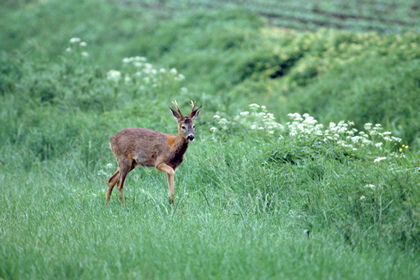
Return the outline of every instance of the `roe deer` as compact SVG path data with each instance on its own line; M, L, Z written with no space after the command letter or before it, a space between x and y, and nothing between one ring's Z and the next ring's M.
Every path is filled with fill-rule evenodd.
M191 111L188 116L184 116L175 100L173 103L176 109L169 108L178 123L178 134L175 136L144 128L127 128L120 131L111 137L110 142L110 146L118 164L118 170L108 179L108 187L106 195L106 203L107 205L115 185L118 184L119 196L122 205L125 205L123 193L124 182L128 173L137 166L154 167L163 172L167 173L167 177L170 203L175 203L174 180L175 169L182 163L184 154L188 147L189 142L194 139L194 126L193 122L197 117L202 106L195 109L196 102L191 101Z

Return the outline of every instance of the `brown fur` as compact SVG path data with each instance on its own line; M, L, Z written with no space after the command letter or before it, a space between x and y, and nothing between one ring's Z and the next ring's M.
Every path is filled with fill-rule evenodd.
M108 187L106 195L106 205L109 200L114 187L118 184L119 196L122 204L125 205L123 193L124 182L128 173L137 166L154 167L163 172L167 173L168 188L171 202L175 204L174 179L175 169L182 163L184 154L188 148L189 140L194 140L194 127L193 120L198 116L201 106L195 110L195 102L191 102L192 110L188 116L183 116L176 102L173 102L177 111L170 108L174 117L178 123L178 134L175 136L144 128L127 128L120 131L110 138L110 143L111 149L118 163L118 169L108 180Z

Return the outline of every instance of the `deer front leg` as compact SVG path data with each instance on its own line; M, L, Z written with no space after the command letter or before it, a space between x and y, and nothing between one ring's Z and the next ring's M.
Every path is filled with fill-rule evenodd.
M168 165L164 163L160 163L160 164L156 166L157 169L163 172L167 173L167 177L169 194L169 200L171 204L175 204L175 199L174 180L175 170L171 167Z

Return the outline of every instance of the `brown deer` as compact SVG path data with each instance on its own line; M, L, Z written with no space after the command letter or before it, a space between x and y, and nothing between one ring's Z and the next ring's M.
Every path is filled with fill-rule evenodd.
M110 142L110 146L118 164L118 170L108 179L108 187L106 195L106 203L107 205L115 185L118 184L119 196L122 205L125 205L123 192L124 182L128 173L137 166L154 167L163 172L167 173L167 177L170 203L175 203L174 178L176 168L182 163L184 154L188 147L189 141L194 140L194 131L195 127L193 122L197 117L202 106L195 109L196 102L191 101L191 105L192 109L188 116L183 115L175 100L173 101L176 111L169 107L178 124L178 134L175 136L144 128L127 128L120 131L111 137Z

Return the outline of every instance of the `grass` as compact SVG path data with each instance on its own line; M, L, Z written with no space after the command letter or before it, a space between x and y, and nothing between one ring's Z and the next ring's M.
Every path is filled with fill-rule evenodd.
M108 2L88 1L53 1L39 2L20 1L1 8L0 59L0 142L0 183L3 187L0 202L0 279L238 279L419 279L420 220L418 107L418 34L413 31L391 34L368 33L331 29L299 31L268 26L259 16L244 9L218 8L205 13L199 8L181 12L185 17L170 17L150 4L146 10L128 9ZM152 168L138 168L130 173L125 184L126 207L122 207L115 191L108 206L104 206L106 182L117 167L108 145L109 137L122 128L138 126L175 134L176 125L167 107L176 99L183 110L192 99L204 107L198 119L196 137L175 177L177 206L167 204L166 175Z
M346 279L382 279L388 277L395 279L414 279L419 275L418 256L412 248L399 247L377 231L378 223L363 221L374 217L357 217L356 212L363 210L369 215L369 208L375 205L357 205L361 191L375 195L373 191L351 186L365 182L375 183L395 181L406 188L407 182L402 181L403 177L395 174L377 178L375 172L363 172L353 167L353 172L365 176L359 177L344 173L349 168L324 162L300 167L288 166L274 173L271 168L255 167L257 158L235 157L225 147L222 151L214 144L204 149L204 144L194 143L185 164L177 174L178 206L173 209L167 205L164 176L156 171L136 170L131 173L126 188L127 207L122 208L116 196L108 207L104 207L104 175L83 172L78 166L60 161L21 175L13 175L9 180L17 183L18 187L9 186L2 176L2 184L7 186L1 199L2 210L2 256L1 271L3 279L36 277L77 279L94 278L228 278L246 277L250 279L284 277L290 279L336 277ZM211 151L215 158L232 157L233 170L217 177L212 174L228 168L209 162L204 170L200 157ZM396 210L395 204L383 205L385 216ZM399 194L395 193L391 199L397 204ZM242 175L227 177L232 171L239 174L242 169ZM368 222L373 228L361 229ZM304 230L310 230L309 240ZM328 184L335 184L336 188L329 188ZM391 200L384 197L384 204ZM348 209L339 209L347 204ZM350 209L357 206L363 209Z

